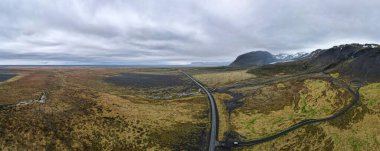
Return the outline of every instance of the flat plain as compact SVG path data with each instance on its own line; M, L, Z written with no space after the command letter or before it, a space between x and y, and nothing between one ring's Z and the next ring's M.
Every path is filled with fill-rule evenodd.
M137 68L115 67L77 67L5 67L2 74L11 75L0 84L0 150L19 150L25 148L36 150L206 150L209 138L210 120L208 99L192 81L179 71L185 71L201 82L213 93L218 109L218 142L246 142L271 136L305 120L326 118L335 114L352 103L353 97L348 88L339 83L346 83L355 91L358 87L349 82L350 78L334 73L315 73L301 74L290 72L265 70L259 69L223 68L186 68L181 70L174 68ZM335 119L302 127L274 140L251 146L227 148L217 148L221 150L375 150L380 147L380 128L375 126L380 124L380 90L379 83L368 83L359 88L360 102L352 109Z
M0 150L18 150L28 148L32 150L179 150L200 150L204 149L207 137L208 123L208 109L206 96L198 93L198 89L189 80L176 70L168 69L105 68L85 67L12 67L11 71L19 76L9 79L0 85L0 102L1 106L0 117ZM43 103L39 102L43 96L47 97ZM127 76L127 78L120 78L120 76Z

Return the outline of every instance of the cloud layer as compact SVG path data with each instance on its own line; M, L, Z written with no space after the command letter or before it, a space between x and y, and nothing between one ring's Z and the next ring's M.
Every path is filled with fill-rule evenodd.
M174 0L127 0L105 0L55 0L3 0L0 4L0 64L134 64L144 64L148 65L165 64L185 64L195 61L218 61L223 62L230 61L241 53L254 50L268 50L273 53L307 51L311 51L317 48L324 48L339 44L356 42L363 43L380 43L380 0L365 0L361 1L349 0L270 0L207 0L182 1Z

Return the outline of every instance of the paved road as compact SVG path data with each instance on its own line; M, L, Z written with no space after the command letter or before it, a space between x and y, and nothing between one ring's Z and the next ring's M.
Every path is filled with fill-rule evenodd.
M213 96L212 93L209 92L206 87L205 87L200 83L188 74L182 71L180 71L184 74L197 84L207 95L210 102L211 122L210 138L209 143L209 151L214 151L216 147L217 146L218 146L217 138L218 134L218 130L217 125L218 127L218 113L215 101Z
M339 83L350 92L353 97L353 100L350 105L349 105L331 116L325 118L317 119L307 119L295 124L287 129L280 132L264 138L256 140L241 142L236 142L239 144L235 144L232 146L239 147L246 146L250 146L266 142L273 140L288 133L306 125L332 120L346 113L356 105L360 100L360 95L357 88L357 90L352 90L348 84L343 83L336 79L333 79L334 82Z
M297 129L306 125L332 120L346 113L354 107L360 100L360 95L358 91L359 90L352 90L349 85L338 80L333 78L333 82L340 83L340 85L350 92L353 97L353 101L346 107L331 116L325 118L317 119L307 119L295 124L287 129L284 130L280 132L264 138L256 140L240 142L235 142L238 144L236 144L232 142L225 142L220 145L222 146L229 147L235 147L250 146L270 141L275 139ZM218 123L218 113L215 101L213 96L203 85L186 73L182 71L181 72L183 73L187 76L199 86L208 96L211 106L210 104L211 110L211 123L212 125L210 133L210 138L209 151L214 151L215 147L219 145L219 142L217 142L217 135L218 131L217 127Z

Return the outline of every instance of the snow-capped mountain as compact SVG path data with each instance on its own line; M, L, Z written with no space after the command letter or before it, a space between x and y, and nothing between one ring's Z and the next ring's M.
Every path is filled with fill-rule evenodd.
M289 54L281 53L276 55L272 55L276 58L277 61L275 62L284 62L296 60L306 57L309 53L301 52L294 54Z
M277 63L282 62L292 61L301 59L307 56L308 54L309 53L299 52L301 53L291 54L287 54L283 53L275 55L272 54L266 51L251 51L253 52L246 53L239 56L235 59L236 60L229 65L232 66L259 66L269 64L273 64Z

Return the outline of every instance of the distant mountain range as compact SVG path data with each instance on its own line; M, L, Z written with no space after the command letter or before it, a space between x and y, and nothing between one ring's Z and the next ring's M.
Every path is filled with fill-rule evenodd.
M364 82L369 82L380 81L380 46L376 44L344 44L346 45L335 46L329 49L320 49L315 51L311 53L304 59L299 62L308 67L308 70L312 70L330 72L336 72L350 77L354 80L358 80Z
M264 51L257 51L251 52L238 56L234 62L230 64L230 66L245 67L250 67L265 66L266 68L270 68L271 64L277 63L276 67L286 68L307 71L315 71L319 72L321 71L331 73L340 73L340 74L351 78L351 80L357 80L367 82L380 81L380 46L377 44L355 44L346 44L337 46L327 49L319 49L314 51L309 54L305 53L301 53L292 55L281 54L277 55L272 55L271 53ZM281 64L280 62L287 62Z
M283 53L275 55L271 54L270 52L264 51L251 51L253 52L246 53L241 55L237 57L235 61L230 64L230 66L240 67L259 66L276 63L292 61L301 59L307 56L308 54L309 53L299 52L301 53L291 54L287 54Z
M207 67L222 66L226 66L230 63L228 62L193 62L190 64L185 66L200 67Z
M310 53L302 52L298 52L300 53L292 54L287 54L283 53L275 55L273 56L276 58L277 62L284 62L298 60L303 58L307 56Z

